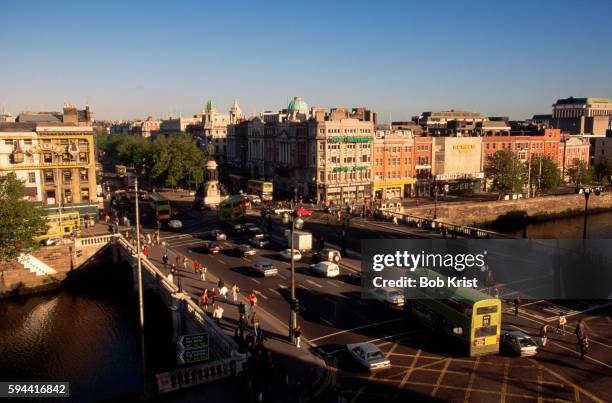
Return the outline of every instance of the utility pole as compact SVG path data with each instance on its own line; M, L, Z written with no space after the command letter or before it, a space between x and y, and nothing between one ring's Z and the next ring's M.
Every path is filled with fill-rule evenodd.
M144 330L144 317L143 294L142 271L142 267L140 237L139 201L138 184L138 179L136 175L135 182L135 204L136 226L137 252L138 289L139 310L141 341L142 366L143 384L143 392L146 393L146 364Z
M295 277L295 270L294 247L294 234L295 220L292 220L291 223L290 238L291 238L290 242L291 272L291 305L290 310L289 333L289 337L292 344L295 344L296 341L294 333L294 330L297 326L297 314L296 310L298 309L296 302Z
M527 198L530 198L531 194L531 153L529 154L528 167L528 179L527 188L528 186L527 193Z

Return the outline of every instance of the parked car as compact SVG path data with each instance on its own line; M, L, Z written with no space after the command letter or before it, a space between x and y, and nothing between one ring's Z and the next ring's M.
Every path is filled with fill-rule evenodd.
M212 240L219 241L225 241L227 240L227 236L223 231L219 230L212 230L210 233L210 237Z
M290 261L291 259L291 249L286 249L280 252L280 256L284 259ZM302 255L300 251L296 249L293 249L293 257L294 261L298 261L302 259Z
M272 263L264 261L257 261L251 265L252 272L258 275L266 277L276 276L278 274L278 270Z
M256 255L256 250L252 247L250 245L244 244L238 244L240 245L236 245L233 249L235 255L243 257L252 256Z
M502 348L520 356L533 356L537 354L538 350L537 345L533 339L528 335L520 331L513 331L509 332L503 332L500 342Z
M254 233L262 233L263 231L256 225L252 223L247 223L243 225L245 226L244 227L247 232Z
M270 245L270 241L269 237L263 234L257 234L247 242L251 243L250 244L258 248L262 248L266 247Z
M323 261L324 262L319 262L315 264L311 264L310 267L311 271L315 274L324 277L335 277L339 276L340 272L339 267L337 264L331 262Z
M330 261L336 263L337 263L341 260L341 256L340 251L330 248L325 248L320 250L315 253L315 257L320 260L325 261Z
M299 207L295 210L295 214L299 217L308 217L312 215L312 210L309 210L303 207Z
M403 293L399 290L395 289L383 288L373 288L365 293L365 299L369 299L378 301L382 303L387 307L394 306L403 306L405 302L405 298Z
M347 349L350 355L362 366L366 368L370 371L372 371L390 368L391 364L390 360L386 357L378 347L372 343L365 342L363 343L355 343L347 345Z
M204 247L205 251L209 253L214 254L218 253L222 251L222 248L220 244L216 242L211 241L207 241L206 243L205 241Z
M172 229L180 229L184 226L183 225L181 221L177 219L173 219L168 222L168 227Z

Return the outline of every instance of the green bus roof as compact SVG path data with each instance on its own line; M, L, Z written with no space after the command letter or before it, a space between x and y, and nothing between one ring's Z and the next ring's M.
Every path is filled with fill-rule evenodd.
M151 200L157 203L160 202L166 202L169 200L157 193L151 193L147 195Z

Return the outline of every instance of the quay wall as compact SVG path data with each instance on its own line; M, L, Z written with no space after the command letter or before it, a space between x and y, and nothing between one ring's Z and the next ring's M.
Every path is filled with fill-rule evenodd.
M536 221L583 214L585 201L583 194L570 194L572 195L547 196L534 198L502 201L466 202L438 204L437 209L437 216L439 220L455 224L477 226L490 225L500 217L518 215L525 212L529 220ZM592 194L589 199L589 212L612 211L612 193L603 193L599 196ZM434 214L434 205L425 205L427 206L406 208L402 211L406 214L426 218L432 218Z

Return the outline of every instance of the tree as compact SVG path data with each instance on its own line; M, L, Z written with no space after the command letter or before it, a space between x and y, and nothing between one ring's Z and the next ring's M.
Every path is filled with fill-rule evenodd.
M23 182L18 179L14 173L10 173L4 176L0 176L0 261L6 261L14 259L22 253L39 246L39 243L32 239L35 235L47 230L45 213L40 206L35 206L26 199L25 188Z
M583 161L578 159L574 159L573 164L567 171L570 178L571 182L577 185L585 184L591 181L591 171L589 171L587 164Z
M525 166L520 160L515 153L509 150L500 150L487 158L487 164L485 168L485 172L486 178L492 182L491 190L498 192L500 197L505 194L521 192L526 182L526 175L527 171Z
M159 137L153 142L152 153L153 159L151 169L151 177L162 179L167 186L175 187L180 183L187 183L194 182L198 183L203 181L203 174L206 157L205 153L197 147L193 139L181 134L176 134L168 137Z
M530 183L531 190L535 189L541 191L548 191L556 189L560 184L559 168L556 162L550 157L536 155L531 158Z
M594 166L594 175L595 179L603 183L604 178L608 183L612 175L612 160L606 159L599 163Z
M116 157L122 162L127 165L133 166L139 171L141 171L147 159L151 158L152 144L150 140L139 136L122 136L115 148L116 152Z

